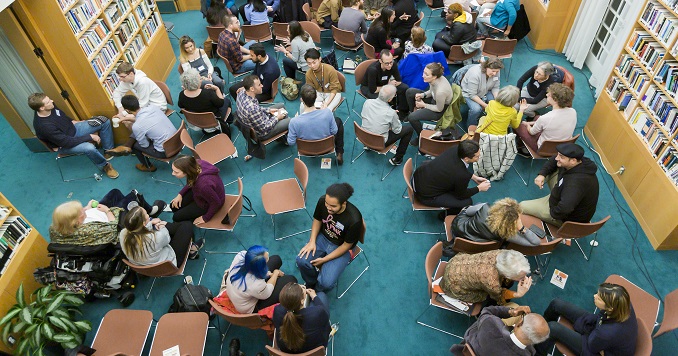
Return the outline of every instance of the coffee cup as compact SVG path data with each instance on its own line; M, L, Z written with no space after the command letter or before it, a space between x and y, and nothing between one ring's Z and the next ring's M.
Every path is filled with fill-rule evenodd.
M112 125L114 128L118 128L119 127L120 119L121 118L115 117L113 118L112 119Z

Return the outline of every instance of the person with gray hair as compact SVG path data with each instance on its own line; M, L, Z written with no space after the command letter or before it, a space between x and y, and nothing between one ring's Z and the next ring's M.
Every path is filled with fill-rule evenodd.
M507 300L521 297L527 293L532 283L532 279L528 276L530 272L530 265L526 258L519 252L511 250L495 250L486 252L474 254L459 253L448 262L440 285L445 294L462 301L472 303L483 302L490 298L502 306L507 304ZM513 282L519 282L516 292L509 289Z
M543 316L531 312L529 306L521 306L514 308L502 306L488 306L483 309L477 321L467 330L461 343L453 345L450 351L455 355L461 356L466 343L478 355L521 355L530 356L535 354L535 349L533 345L538 344L548 339L550 332L549 326ZM511 317L522 316L513 327L512 331L501 320Z
M391 107L389 103L393 100L397 93L398 89L393 84L388 84L381 87L379 91L377 99L370 99L366 100L361 113L362 121L362 127L367 131L384 137L385 146L388 146L399 141L395 156L388 161L395 166L402 164L409 142L413 134L413 128L410 126L403 126L399 119L398 112Z
M547 61L542 61L529 69L520 77L517 83L517 87L521 89L521 97L525 99L529 105L524 111L524 115L528 117L530 122L536 115L536 111L548 106L546 95L548 87L553 83L562 81L562 77L558 75L557 71L553 64ZM514 108L519 109L519 105L517 103ZM523 86L527 81L527 85L523 88Z
M188 68L180 77L180 81L183 89L179 95L178 105L180 108L193 113L213 112L221 126L221 131L230 136L230 132L229 123L232 122L231 109L231 101L225 97L219 87L213 84L207 84L201 89L202 80L198 71L193 68Z
M486 116L480 119L477 131L481 131L487 134L498 135L506 135L509 125L515 130L520 126L524 112L528 105L525 99L520 100L520 91L516 86L509 85L500 89L496 97L490 101L485 109ZM520 102L518 111L513 107Z

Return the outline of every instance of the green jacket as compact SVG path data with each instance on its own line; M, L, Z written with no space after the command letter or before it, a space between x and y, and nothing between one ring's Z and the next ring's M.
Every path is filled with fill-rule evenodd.
M462 91L460 86L456 84L450 84L453 92L453 96L452 100L450 104L443 115L438 121L435 130L440 131L447 128L452 128L462 120L460 109L461 104L465 104L465 100L462 95Z

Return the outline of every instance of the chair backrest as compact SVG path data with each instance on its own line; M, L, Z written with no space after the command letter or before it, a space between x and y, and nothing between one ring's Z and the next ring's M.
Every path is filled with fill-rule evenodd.
M655 297L620 275L610 275L604 282L620 285L626 289L628 293L637 318L642 319L645 325L650 325L654 327L659 311L660 305L660 301Z
M450 47L450 49L449 54L447 59L449 62L466 60L474 57L476 54L478 50L476 50L468 54L465 53L462 48L461 45L454 45Z
M181 63L179 63L177 68L179 75L182 75L184 71Z
M376 59L375 51L376 51L374 46L366 42L365 39L364 34L361 34L362 44L363 42L363 48L365 55L368 59ZM356 67L356 71L357 73L357 69Z
M434 245L433 245L429 251L426 256L425 265L425 271L427 279L429 297L432 292L432 286L433 278L436 268L439 264L442 256L443 242L439 241Z
M609 220L611 216L608 215L600 221L591 223L581 223L577 222L567 221L557 230L554 237L559 237L564 239L584 237L593 234L599 230Z
M664 310L663 319L659 329L657 331L654 336L655 338L667 332L678 328L678 289L677 289L666 295L664 302Z
M502 40L490 38L487 38L484 43L482 49L483 53L493 56L502 57L511 55L514 51L517 44L517 40L515 39Z
M360 86L362 84L363 78L365 74L368 67L373 63L377 61L377 59L370 59L362 62L357 66L354 73L355 81L356 86Z
M365 130L361 127L354 121L355 134L357 139L367 147L373 150L380 151L385 148L383 136L371 133Z
M462 351L462 355L465 356L476 356L475 352L473 350L468 343L465 343L464 347Z
M557 154L556 146L557 146L563 143L573 143L579 138L580 134L578 134L568 139L562 140L544 141L541 146L537 152L538 155L542 157L551 157Z
M562 241L562 238L554 238L552 241L544 243L540 245L534 246L524 246L513 243L510 242L507 246L506 249L514 250L522 253L527 256L536 256L548 253L554 251Z
M151 265L140 266L133 263L126 259L122 259L124 263L137 273L145 276L154 277L161 277L178 275L182 273L186 261L184 260L179 268L172 263L172 261L165 261L161 262Z
M411 180L413 173L413 167L412 158L409 158L405 163L403 167L403 176L407 187L408 193L410 200L414 200L414 192L413 188L411 184ZM414 201L411 202L414 203Z
M271 91L271 101L274 101L277 95L278 91L279 82L280 76L273 81Z
M217 53L218 55L224 62L229 73L234 74L234 72L229 60L220 53Z
M637 356L651 356L653 344L652 343L652 337L651 332L645 324L643 320L637 317L637 332L636 347L634 355Z
M285 39L289 39L289 32L288 28L289 24L285 23L273 22L273 34L276 38L276 40Z
M344 74L340 71L337 71L338 77L339 83L340 81L341 91L343 93L345 93L346 89L346 78Z
M418 20L414 23L413 27L420 27L422 21L425 16L423 11L422 10L419 14L419 16Z
M302 4L302 11L303 11L308 22L311 22L313 18L312 15L310 6L307 2L304 2L303 6Z
M460 237L455 237L452 249L457 252L461 252L470 254L474 254L499 249L501 246L501 242L496 241L484 242L477 242L473 241Z
M310 21L299 21L300 24L304 30L305 31L309 34L314 43L318 45L321 43L321 30L318 24L315 23L309 20ZM303 5L307 7L308 3Z
M225 26L206 26L209 38L214 43L218 43L219 35L225 30Z
M315 11L317 11L323 0L312 0L311 3L311 8Z
M252 329L259 329L265 325L262 319L259 315L255 313L249 314L234 314L223 308L218 304L212 300L208 300L214 309L215 313L226 320L230 323L238 326L245 327Z
M200 113L192 112L181 108L181 112L185 117L189 124L197 127L203 129L209 128L213 128L219 126L217 119L213 112L206 112Z
M472 24L474 28L476 27L476 23L478 15L478 12L474 11L471 12L472 16Z
M242 179L238 176L238 194L237 198L231 205L228 210L228 213L230 225L235 226L242 212L243 204L243 186Z
M304 162L297 158L294 158L294 172L301 186L304 199L306 198L306 190L309 176L308 169Z
M355 38L355 34L351 31L344 30L340 29L333 25L332 30L333 37L335 42L341 46L346 47L356 47Z
M181 132L185 130L185 123L182 121L179 128L168 140L163 143L163 148L165 152L166 159L170 159L174 157L180 153L183 147L183 144L181 140Z
M195 149L192 138L187 130L182 130L180 134L180 138L183 145L189 149L193 154L193 155L196 159L200 159L200 157L198 153Z
M436 157L440 155L446 150L457 145L461 142L460 140L446 141L435 140L428 137L420 136L420 140L419 149L422 153Z
M168 104L173 106L173 102L170 91L166 83L165 83L161 81L153 80L156 85L160 88L164 95Z
M266 350L268 351L270 356L325 356L326 351L324 346L318 346L318 347L303 353L293 354L285 353L278 349L268 345L265 345Z
M317 140L309 140L297 139L296 142L297 150L299 155L310 156L318 156L326 154L335 151L335 136L331 135L323 139Z
M555 65L553 65L557 68L561 71L562 71L564 75L562 84L569 87L574 91L575 89L575 81L573 75L568 70L561 66Z
M244 38L245 42L252 41L258 41L256 42L264 41L272 39L272 35L270 25L267 21L266 23L262 23L254 25L241 25L242 31Z

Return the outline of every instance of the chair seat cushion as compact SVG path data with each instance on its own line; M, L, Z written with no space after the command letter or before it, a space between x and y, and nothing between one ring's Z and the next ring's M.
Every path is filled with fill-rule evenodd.
M292 178L267 183L261 187L261 195L265 211L271 215L303 209L305 204L301 189L296 179Z

